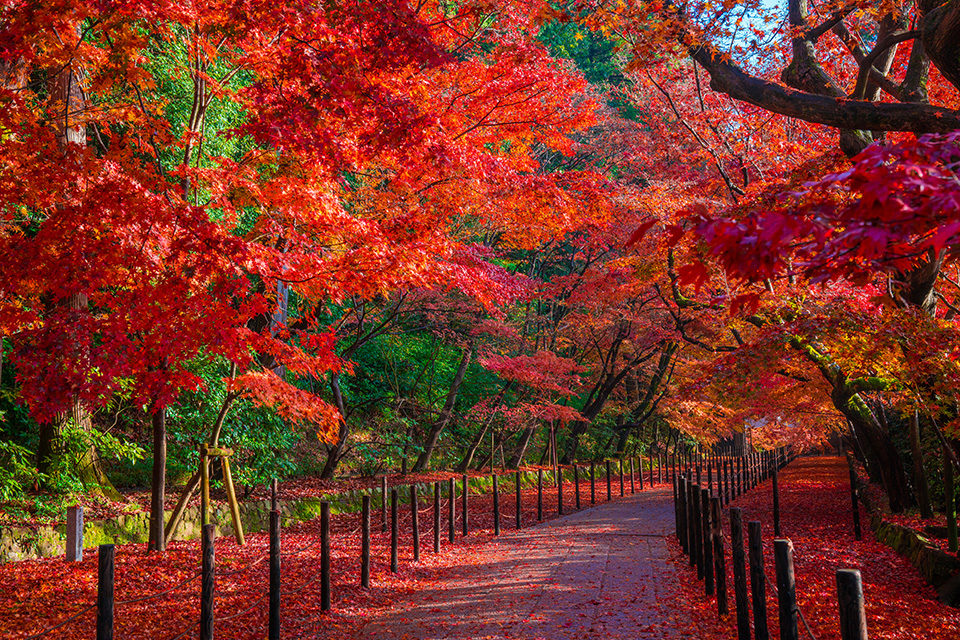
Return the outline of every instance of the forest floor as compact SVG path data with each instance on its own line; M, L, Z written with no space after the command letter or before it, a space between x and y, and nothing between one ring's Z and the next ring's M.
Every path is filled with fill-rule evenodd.
M441 504L441 554L433 553L433 500L421 499L418 515L421 534L422 560L412 563L411 511L407 505L400 509L400 561L398 574L389 572L389 534L383 532L378 513L373 516L371 590L359 587L360 523L358 514L333 515L331 521L332 611L321 612L319 594L319 519L282 529L283 634L286 638L358 638L369 621L394 616L408 603L420 602L425 592L443 590L449 576L465 567L489 565L499 560L493 532L492 495L470 495L469 535L461 536L461 505L458 498L455 543L447 542L447 497ZM200 547L196 540L173 542L165 554L146 553L143 545L123 545L116 547L116 637L163 639L197 637ZM0 564L0 638L26 638L62 623L44 638L89 638L95 623L97 555L87 551L82 562L66 563L62 557ZM216 632L218 638L264 638L267 613L268 537L263 533L249 534L246 545L240 548L231 537L216 540ZM523 530L515 532L515 499L512 491L501 491L502 539L539 540L543 527L530 526L537 523L537 491L533 489L522 492ZM543 499L544 520L557 518L557 489L545 484ZM612 487L612 504L644 496L631 496L629 479L624 483L624 498L616 475ZM607 501L606 485L598 468L595 511L600 512ZM567 514L575 508L574 485L564 482L564 504ZM585 509L591 505L589 480L580 482L581 502ZM563 537L552 536L556 544L567 545ZM403 636L367 635L386 638ZM504 616L511 606L504 604Z
M536 490L522 493L524 529L515 531L513 492L501 494L503 536L492 536L492 495L470 496L470 535L461 537L459 514L455 544L446 540L447 499L442 502L442 550L433 554L432 500L420 503L421 561L412 562L409 507L401 511L400 572L389 573L389 536L381 531L379 517L374 515L371 590L359 588L359 519L354 513L332 517L332 611L319 610L319 521L306 522L283 530L283 638L486 639L639 638L736 639L735 616L717 617L715 599L705 597L673 534L672 498L668 484L631 495L629 480L622 498L616 481L608 504L605 483L597 483L597 505L590 508L589 482L580 483L583 510L558 518L556 488L544 492L545 524L536 525ZM834 577L837 568L859 568L863 576L867 622L871 639L960 639L960 611L942 605L909 563L875 540L866 526L861 541L853 540L847 469L842 458L799 458L780 473L783 534L794 542L798 605L816 640L839 640ZM197 638L199 549L196 541L174 543L166 554L146 554L141 544L117 547L116 638ZM24 638L77 615L45 638L90 638L95 620L96 556L89 552L80 564L50 559L0 564L0 638ZM267 536L253 533L244 548L225 537L217 540L216 636L222 638L264 638L267 613ZM772 547L771 483L766 481L731 504L744 510L744 521L760 520L763 530L770 637L778 638ZM729 523L725 520L728 590L733 583L729 549ZM573 487L566 482L563 502L568 511L574 506ZM170 589L169 593L147 600L128 602ZM801 638L812 638L801 624Z

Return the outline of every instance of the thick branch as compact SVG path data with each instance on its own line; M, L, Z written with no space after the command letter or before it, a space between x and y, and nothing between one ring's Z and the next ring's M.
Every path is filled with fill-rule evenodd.
M916 103L895 104L830 98L790 89L776 83L749 75L730 62L725 61L721 55L702 47L690 49L690 55L706 69L711 77L710 87L714 90L728 95L733 99L749 103L769 111L790 117L841 129L863 129L875 131L909 131L917 133L948 132L960 128L960 111Z

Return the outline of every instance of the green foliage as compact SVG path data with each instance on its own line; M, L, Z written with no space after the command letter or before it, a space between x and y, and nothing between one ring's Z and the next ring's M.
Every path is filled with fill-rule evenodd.
M24 488L34 483L41 483L45 481L45 476L38 471L34 465L35 454L28 449L9 441L0 440L0 501L8 501L22 499L25 495Z

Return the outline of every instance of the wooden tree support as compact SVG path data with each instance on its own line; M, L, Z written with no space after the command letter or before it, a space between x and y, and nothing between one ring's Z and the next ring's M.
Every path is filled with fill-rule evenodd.
M239 503L237 499L229 462L229 458L233 453L233 449L218 447L212 447L205 443L199 447L200 459L201 498L201 525L210 524L210 489L209 464L211 458L220 458L223 470L225 489L227 493L229 507L236 540L239 545L245 545L245 540L242 523L240 518Z

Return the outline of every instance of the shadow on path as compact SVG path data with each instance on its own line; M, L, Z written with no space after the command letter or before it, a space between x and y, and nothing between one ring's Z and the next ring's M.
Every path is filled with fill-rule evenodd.
M670 561L666 537L674 528L671 491L668 486L645 491L499 537L480 550L481 562L447 570L435 588L418 591L415 601L400 602L364 626L361 638L427 640L603 638L609 640L636 640L690 638L695 635L689 621L677 609L675 590L679 575Z

